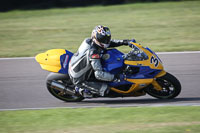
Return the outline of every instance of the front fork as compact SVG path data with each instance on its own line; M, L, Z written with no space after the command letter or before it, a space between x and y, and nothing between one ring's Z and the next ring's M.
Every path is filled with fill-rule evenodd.
M164 71L162 71L156 75L154 79L153 80L152 84L156 90L161 91L163 89L158 83L156 80L156 78L158 78L164 76L166 73L166 71L162 70Z

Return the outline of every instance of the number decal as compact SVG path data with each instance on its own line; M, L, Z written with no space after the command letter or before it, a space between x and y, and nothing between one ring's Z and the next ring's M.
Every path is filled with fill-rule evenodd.
M152 56L150 60L151 65L153 62L154 64L154 66L157 67L159 63L158 59L153 56Z

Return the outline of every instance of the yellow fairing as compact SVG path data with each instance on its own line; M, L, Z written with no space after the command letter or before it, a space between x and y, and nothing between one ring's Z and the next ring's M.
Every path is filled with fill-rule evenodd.
M163 66L159 59L157 59L157 57L149 51L148 50L144 48L140 45L136 43L131 43L141 49L146 53L149 58L149 59L141 61L131 61L125 60L125 62L124 63L128 65L134 65L138 66L136 65L143 66L148 66L152 69L158 69L162 71L156 75L155 78L157 78L165 75L167 73L163 70ZM156 90L162 90L162 87L158 84L156 80L152 78L153 79L124 79L130 82L134 83L130 88L129 90L125 91L120 90L115 88L110 88L114 91L118 93L129 94L134 92L134 93L150 84L152 84ZM156 58L158 62L159 63L155 65L155 60Z
M60 56L66 53L65 49L51 49L53 50L49 50L44 53L42 53L38 54L35 58L37 62L41 65L42 69L53 72L58 72L61 68L60 60Z
M154 77L156 78L161 77L165 75L166 73L167 72L163 70Z
M134 83L130 88L129 90L125 91L120 90L113 87L110 89L118 93L127 94L131 93L136 92L141 89L149 85L150 84L152 84L156 90L160 91L161 89L162 91L162 87L158 84L156 80L152 78L153 79L124 79L130 82Z
M129 93L134 92L141 89L145 87L154 81L152 80L154 79L125 79L128 81L134 83L128 91L123 91L115 88L111 88L112 90L118 93L128 94Z
M154 56L152 57L156 59L157 57L149 51L144 48L140 45L136 43L131 43L133 44L144 51L148 56L150 58L148 60L138 61L131 61L125 60L125 62L124 63L128 65L137 65L144 66L148 66L152 69L158 69L163 70L163 66L161 62L159 60L158 65L155 66L154 61L152 64L151 61L151 57Z

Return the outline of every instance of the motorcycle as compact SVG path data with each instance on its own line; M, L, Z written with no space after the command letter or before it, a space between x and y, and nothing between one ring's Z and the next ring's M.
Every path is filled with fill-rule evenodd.
M123 74L125 77L123 81L117 82L106 82L110 88L109 93L104 97L134 97L143 96L147 94L153 97L160 99L170 99L174 98L180 94L181 90L181 85L179 81L176 77L169 73L164 70L161 59L157 55L156 53L149 48L134 42L130 42L133 46L131 51L125 54L116 49L108 49L102 56L102 66L104 71L109 72L113 74ZM77 93L73 84L68 74L68 69L70 60L74 53L64 49L53 49L47 51L43 53L38 54L35 58L40 65L42 69L52 72L46 77L46 83L48 91L54 96L59 99L68 102L78 102L89 97L85 97ZM90 74L88 80L92 81L96 81L96 80L93 74ZM101 97L94 94L91 98ZM90 90L84 90L87 92L91 94Z

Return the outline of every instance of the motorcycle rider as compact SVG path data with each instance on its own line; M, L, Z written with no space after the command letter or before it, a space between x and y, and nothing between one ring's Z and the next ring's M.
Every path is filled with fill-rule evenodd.
M86 90L91 90L89 91L93 93L92 94L96 94L102 96L104 96L109 89L107 84L103 82L108 81L117 81L123 79L123 75L117 76L108 72L103 71L101 62L102 56L105 52L107 48L114 47L116 47L124 45L132 45L128 42L131 40L111 40L111 33L108 27L103 26L101 25L97 25L93 30L91 36L91 38L86 38L82 43L79 48L77 52L73 55L69 64L69 74L71 79L73 83L76 87L76 91L80 94L82 95L86 95ZM88 81L90 77L92 73L93 73L96 79L102 82Z

